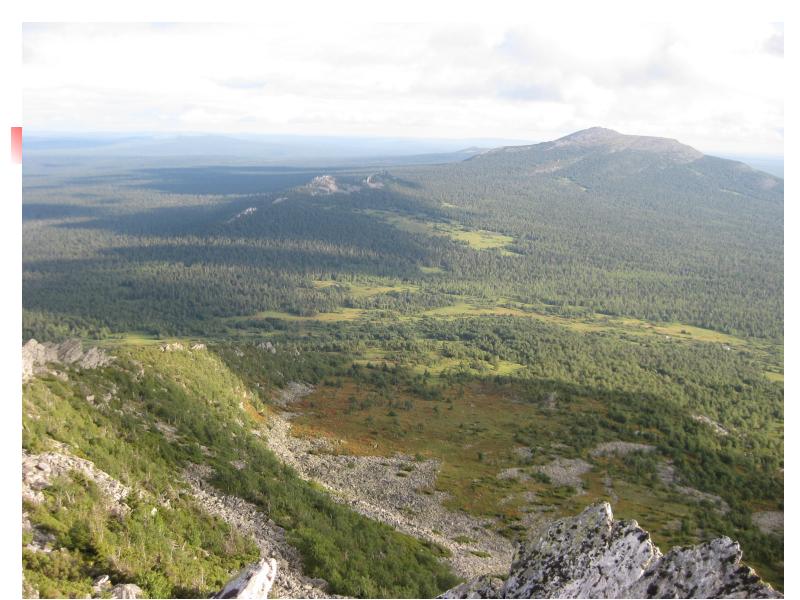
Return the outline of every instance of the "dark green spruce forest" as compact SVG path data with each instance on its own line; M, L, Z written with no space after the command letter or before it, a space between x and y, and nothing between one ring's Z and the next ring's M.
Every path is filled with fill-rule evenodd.
M213 486L251 502L283 528L310 575L328 580L333 593L356 596L432 597L457 582L444 547L404 535L350 510L284 465L249 430L276 410L275 399L291 381L314 385L315 392L291 409L304 434L345 440L343 451L356 456L399 453L442 462L436 490L448 493L447 508L491 521L491 530L515 542L528 536L525 493L556 516L574 514L589 503L610 498L617 518L636 518L663 549L727 535L741 542L745 561L779 589L783 580L783 531L764 527L761 515L783 512L783 208L783 180L661 138L638 138L593 128L549 143L492 150L460 162L417 166L282 167L202 161L177 165L119 159L26 157L23 187L23 342L80 339L117 357L108 367L39 377L24 386L24 448L38 454L58 441L122 482L174 500L154 529L144 500L122 521L97 509L91 481L66 478L30 513L33 523L56 536L64 552L46 556L23 549L26 576L44 596L86 593L93 577L110 571L154 597L209 595L258 553L252 542L203 512L181 491L174 475L193 462L214 468ZM499 481L504 468L531 474L557 458L589 463L579 491L539 476ZM652 451L603 458L593 449L617 441L646 444ZM207 344L203 358L157 351L160 344L174 342ZM175 445L155 426L156 420L172 423L184 442ZM113 387L114 399L105 405L87 405L84 396L100 397ZM205 578L194 576L192 553L201 554ZM240 471L229 466L239 456L252 466ZM514 457L514 448L532 449L525 462ZM247 415L241 408L242 389L249 399ZM169 562L167 547L183 546ZM213 459L199 449L216 448Z

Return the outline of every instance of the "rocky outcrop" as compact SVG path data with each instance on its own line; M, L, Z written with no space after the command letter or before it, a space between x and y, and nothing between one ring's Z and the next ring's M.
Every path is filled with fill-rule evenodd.
M741 563L741 549L737 543L725 537L692 547L673 549L664 555L653 543L649 534L634 521L614 521L609 503L602 503L588 508L578 516L555 521L544 530L537 541L522 545L517 552L507 579L484 575L446 591L440 598L782 598L781 594L760 579L754 571ZM279 573L275 560L263 560L246 568L217 594L214 598L268 598Z
M42 490L50 486L53 480L59 477L67 475L72 472L77 472L94 482L107 497L111 506L124 511L122 503L130 492L129 488L103 471L99 469L90 461L72 455L66 449L62 449L60 453L50 452L38 454L29 454L23 450L22 465L22 499L36 504L43 501Z
M321 175L313 178L306 186L306 190L312 195L324 195L336 193L339 189L336 179L330 175Z
M557 520L544 529L537 540L519 546L508 577L502 587L485 577L452 589L440 596L446 598L718 598L781 598L781 594L760 579L754 571L741 563L742 553L738 543L724 537L692 547L674 549L663 555L648 534L634 521L614 521L609 503L603 503L588 508L576 517Z
M252 214L256 212L259 209L256 207L248 207L235 215L226 221L227 224L233 223L235 221Z
M260 561L243 569L238 576L228 582L225 586L214 598L248 598L255 599L262 598L266 599L270 597L270 592L277 576L277 562L273 559Z
M100 489L104 498L103 503L112 515L120 517L128 513L130 509L125 501L132 490L119 481L98 468L90 461L74 456L68 449L66 445L52 442L57 452L46 452L39 454L30 454L23 450L22 461L22 532L30 535L29 541L23 546L26 550L38 553L47 554L67 551L56 546L57 537L52 533L33 524L28 511L30 504L39 504L45 500L43 490L51 486L56 479L76 473L93 482ZM92 586L93 597L130 598L141 598L144 592L136 584L124 583L113 585L108 574L95 579ZM23 572L23 598L39 598L39 592L35 586L25 580ZM140 490L136 495L143 496Z
M35 375L48 372L48 365L54 364L71 365L87 369L100 367L105 365L114 359L104 352L94 347L84 352L81 340L69 340L59 344L49 343L40 343L33 339L29 339L22 347L22 379L24 383Z
M144 594L143 590L138 586L134 584L119 584L111 588L110 597L114 599L135 599L142 598Z
M624 456L633 452L651 452L655 450L654 446L646 444L618 441L613 441L600 444L591 451L590 455L595 458L599 457L616 455L619 456Z
M257 348L264 350L272 354L276 354L276 349L274 345L273 345L271 341L263 341L257 344Z
M183 344L179 342L171 342L173 343L168 343L160 346L160 350L163 352L172 352L183 351L185 348Z
M347 194L358 191L362 188L356 185L339 183L336 178L331 175L322 175L313 178L307 185L300 189L307 192L313 196L324 195L329 195L339 193L343 193Z
M720 436L725 436L729 435L729 431L727 430L715 421L704 415L698 415L693 415L692 418L697 421L706 425L712 429L714 433Z
M386 174L385 170L384 172L371 174L362 180L362 183L367 187L373 189L380 189L384 187L383 178Z
M573 487L577 492L582 492L583 488L583 483L582 476L592 470L592 465L581 459L571 459L558 457L546 465L532 467L533 469L547 476L551 482L556 485Z
M285 407L294 403L298 402L307 396L314 392L315 388L311 385L300 382L291 381L282 389L279 392L273 401L277 406Z

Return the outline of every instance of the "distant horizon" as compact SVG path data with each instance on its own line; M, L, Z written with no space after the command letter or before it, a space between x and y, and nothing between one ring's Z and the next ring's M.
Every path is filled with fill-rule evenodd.
M192 131L102 130L69 131L65 130L30 130L24 127L24 139L34 137L50 138L113 137L141 137L164 138L195 137L204 136L236 139L259 138L289 138L312 139L415 142L438 143L453 143L462 142L466 144L483 141L488 142L501 142L507 145L531 145L551 141L589 128L577 129L549 139L485 137L430 137L359 134L333 134L262 132L221 132L197 130ZM747 157L779 160L784 161L785 153L769 153L738 151L733 152L719 149L708 149L692 146L705 154L715 156L734 159ZM686 143L682 140L668 135L653 136L676 140L681 143ZM624 135L641 135L637 133L617 131ZM593 127L604 127L598 124Z

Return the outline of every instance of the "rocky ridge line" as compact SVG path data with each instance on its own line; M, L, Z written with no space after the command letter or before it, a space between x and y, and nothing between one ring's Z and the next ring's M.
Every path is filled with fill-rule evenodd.
M48 364L57 363L64 365L71 365L86 369L101 367L111 362L113 358L94 346L84 352L81 340L69 340L58 344L46 342L41 344L31 337L22 347L22 381L26 382L34 376L40 374L49 372Z
M691 547L675 548L663 555L648 534L634 521L615 521L609 503L602 503L588 508L578 516L557 520L542 530L538 540L521 545L518 549L506 580L483 576L449 590L440 598L780 598L784 597L760 578L752 569L741 563L742 552L738 543L724 537Z

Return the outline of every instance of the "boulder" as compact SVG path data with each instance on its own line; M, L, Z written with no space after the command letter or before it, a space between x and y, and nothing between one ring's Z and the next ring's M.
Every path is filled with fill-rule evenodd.
M117 584L111 590L111 598L118 599L137 599L143 597L143 590L138 586L134 584Z
M93 581L92 590L96 594L102 594L108 589L112 587L109 575L103 575L98 577Z

